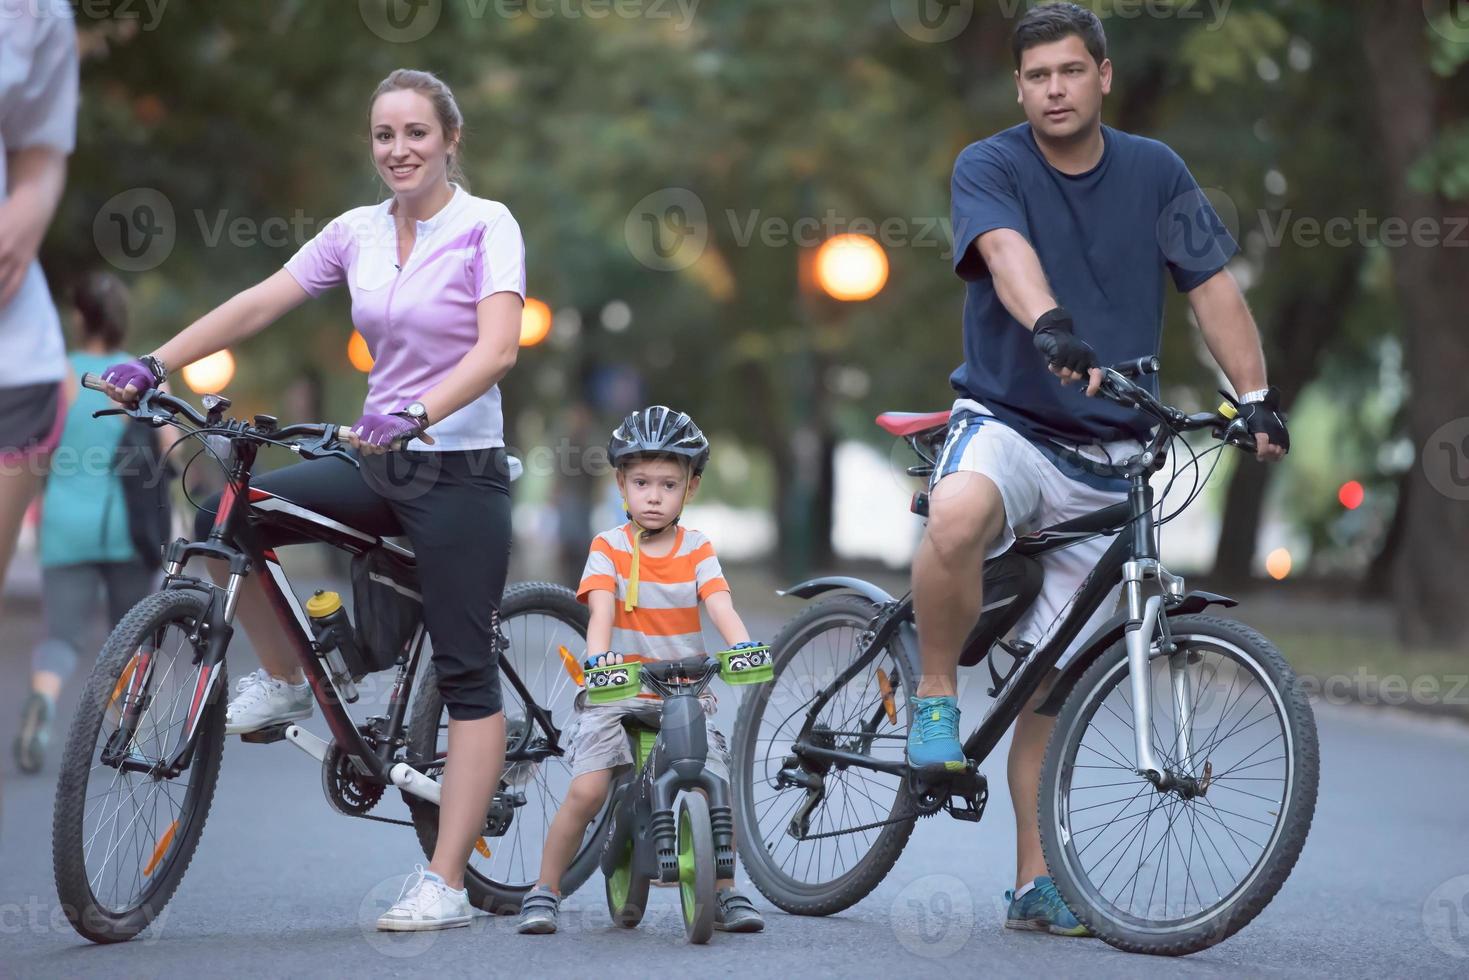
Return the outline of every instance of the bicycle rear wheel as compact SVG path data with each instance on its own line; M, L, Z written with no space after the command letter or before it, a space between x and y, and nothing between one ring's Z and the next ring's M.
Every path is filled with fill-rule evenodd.
M1319 773L1319 748L1312 710L1289 665L1263 636L1237 622L1204 616L1184 616L1170 621L1175 654L1154 653L1151 663L1152 744L1162 766L1186 778L1181 788L1164 791L1136 773L1130 677L1125 645L1119 642L1088 669L1064 703L1047 749L1038 804L1047 865L1068 907L1089 930L1113 946L1133 952L1180 956L1210 947L1242 929L1271 901L1296 863L1313 819Z
M521 901L538 880L542 848L550 825L569 788L572 773L564 755L549 755L539 760L508 764L499 781L498 793L519 801L502 836L485 836L470 854L465 883L472 905L494 914L518 913ZM563 646L579 661L584 651L588 612L569 589L549 583L522 583L507 588L500 608L501 629L509 644L501 659L517 674L531 700L549 713L556 728L565 732L579 688L566 669L559 651ZM448 719L431 665L424 665L408 731L410 752L419 759L442 759L448 752ZM544 744L545 732L533 722L527 703L510 682L502 680L508 752ZM596 869L606 807L592 823L562 883L563 896L572 894ZM405 795L424 854L431 858L437 841L438 807ZM442 776L441 766L426 770L435 780ZM567 749L564 733L559 747Z
M59 776L53 818L53 863L59 901L69 921L81 936L99 944L127 941L142 932L164 908L182 879L199 840L215 790L223 750L224 700L216 694L227 689L224 664L220 663L212 701L197 702L210 686L196 658L195 632L208 603L201 593L171 589L145 598L114 627L92 673L70 728ZM188 737L191 717L196 709L198 734L189 763L180 775L171 778L160 771Z
M908 703L916 677L915 659L899 633L844 684L824 696L825 690L858 658L865 645L864 634L879 608L859 595L840 595L808 606L783 628L773 643L774 681L751 688L742 702L733 731L733 787L738 818L738 847L745 868L761 893L782 909L793 914L826 915L846 909L866 896L891 870L912 832L915 818L908 785L901 777L854 766L832 766L820 775L819 801L802 785L782 784L777 775L787 767L794 741L816 735L835 747L885 761L904 761ZM791 824L805 810L807 832L799 836ZM807 717L816 708L814 723Z

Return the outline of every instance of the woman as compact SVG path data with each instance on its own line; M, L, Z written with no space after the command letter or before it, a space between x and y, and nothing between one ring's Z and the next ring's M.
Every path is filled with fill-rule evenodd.
M27 773L40 771L49 739L49 723L62 686L75 669L92 623L99 589L105 591L109 628L149 592L156 560L148 561L135 546L122 483L112 465L128 420L114 417L93 420L91 412L108 407L103 395L78 388L78 392L67 413L59 447L54 453L43 498L39 545L46 638L33 652L31 689L14 747L18 768ZM95 272L81 279L73 292L74 323L80 348L67 358L74 376L99 372L120 358L128 323L128 299L124 283L108 272Z
M260 477L256 484L307 508L376 534L407 534L416 551L437 680L451 720L437 844L429 869L410 879L399 902L377 922L380 930L417 931L468 925L471 912L462 881L470 850L480 833L503 764L505 733L493 632L508 565L510 508L498 383L516 362L525 285L523 244L518 226L504 205L470 196L459 184L462 117L449 87L427 72L397 70L380 83L369 105L369 131L375 168L393 196L379 205L356 208L335 220L274 275L211 311L149 356L111 368L104 377L110 395L125 402L162 381L167 371L244 340L305 300L344 283L351 293L353 321L375 358L363 415L347 436L363 460L361 472L340 460L307 461ZM298 664L257 583L250 579L237 610L264 668L240 681L227 710L226 732L247 732L311 714L312 701ZM410 489L383 474L390 462L395 474L407 467ZM215 503L199 513L200 538L207 533ZM409 451L382 456L397 440L416 439Z

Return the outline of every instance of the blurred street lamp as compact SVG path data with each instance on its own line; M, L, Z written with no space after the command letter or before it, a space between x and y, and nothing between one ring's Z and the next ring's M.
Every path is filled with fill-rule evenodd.
M873 237L857 234L842 234L829 239L820 246L815 257L815 281L826 294L839 301L856 302L868 300L875 296L884 288L889 276L889 261L883 248Z
M543 342L550 333L553 319L551 310L546 303L538 299L528 297L525 301L522 318L520 341L520 347L533 347Z
M370 372L374 364L374 360L365 339L359 332L354 330L349 341L347 352L348 359L352 367L362 373Z
M223 391L233 378L236 366L234 357L229 350L221 350L184 367L182 373L185 383L197 394L217 393Z
M1278 548L1269 553L1265 562L1266 570L1270 577L1278 581L1284 579L1291 574L1292 566L1292 556L1286 548Z

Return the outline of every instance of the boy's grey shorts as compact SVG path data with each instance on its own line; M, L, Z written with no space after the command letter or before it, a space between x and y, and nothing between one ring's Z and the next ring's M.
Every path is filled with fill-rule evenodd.
M611 769L636 763L632 747L622 723L623 718L632 716L653 727L659 727L663 703L649 699L636 699L605 705L587 705L583 691L578 695L576 703L577 710L568 733L570 748L568 760L574 777L589 772ZM714 727L706 709L705 720L709 749L706 767L710 772L728 781L730 776L726 742L724 736Z

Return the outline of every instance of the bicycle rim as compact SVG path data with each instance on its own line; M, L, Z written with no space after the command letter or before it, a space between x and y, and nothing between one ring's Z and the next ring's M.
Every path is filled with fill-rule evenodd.
M105 763L102 757L109 745L121 749L120 725L133 712L138 716L123 753L129 764L151 768L170 760L187 735L190 711L202 680L186 624L172 621L155 629L129 654L101 709L102 717L91 752L81 826L83 862L90 891L99 910L109 916L121 918L139 909L167 884L172 864L198 815L207 773L197 757L179 777L170 779ZM213 709L200 705L201 714Z
M902 817L906 798L901 777L856 767L832 768L825 776L826 797L810 815L808 839L802 840L790 834L791 822L808 795L805 789L793 786L777 788L775 780L817 697L857 656L859 636L866 629L839 612L829 620L815 622L770 684L758 690L760 712L748 774L750 801L744 812L754 817L754 827L741 831L756 835L768 859L769 871L790 886L803 890L826 887L854 871L874 848L885 827L872 825ZM867 733L869 737L850 734L833 735L835 747L858 752L878 760L900 762L905 758L907 706L900 669L889 650L882 651L875 660L831 695L819 713L817 723L834 733ZM877 673L882 670L887 692Z
M1228 912L1264 871L1285 827L1295 782L1295 747L1284 696L1266 670L1241 646L1215 636L1186 634L1173 637L1187 666L1181 700L1192 708L1189 754L1181 759L1179 716L1168 656L1151 659L1152 747L1165 768L1188 771L1207 784L1206 792L1191 799L1160 791L1133 770L1133 731L1128 662L1122 658L1096 682L1068 735L1056 785L1062 861L1092 910L1128 928L1162 934L1195 929Z

